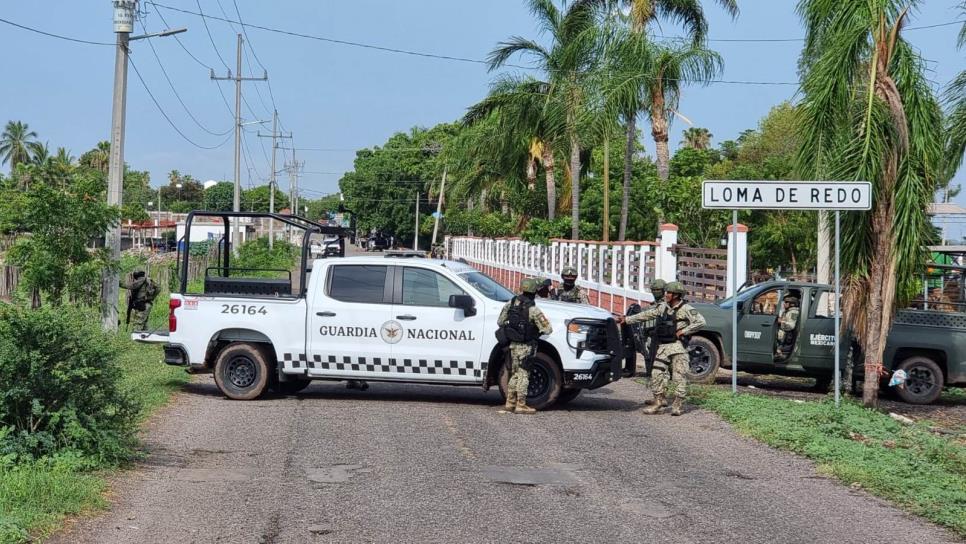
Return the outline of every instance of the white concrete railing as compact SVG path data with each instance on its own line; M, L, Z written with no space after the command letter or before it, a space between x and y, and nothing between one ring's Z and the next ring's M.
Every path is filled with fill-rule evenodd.
M660 238L656 242L644 241L606 243L597 241L552 240L550 245L536 245L516 238L492 239L469 237L449 237L446 246L450 259L462 259L515 291L522 279L529 277L549 278L559 285L561 270L572 265L577 270L578 284L587 290L590 303L609 311L623 313L628 304L654 301L647 287L657 276L670 282L675 279L676 259L670 249L677 243L677 226L669 224L662 225Z
M611 242L572 240L552 240L550 245L532 244L517 238L494 239L473 237L446 237L447 258L457 260L461 259L492 277L509 288L516 290L523 279L530 277L549 278L559 285L561 271L566 267L575 267L578 275L578 284L587 290L590 303L613 312L623 312L630 303L653 302L648 286L655 279L659 278L669 282L680 279L686 283L686 288L693 288L695 269L691 265L683 277L678 278L678 258L674 251L677 241L678 226L671 224L662 224L657 241ZM747 227L739 225L737 233L732 233L729 225L727 239L738 244L738 285L742 285L747 277ZM728 273L727 295L732 292L731 278L732 256L729 250L727 259Z

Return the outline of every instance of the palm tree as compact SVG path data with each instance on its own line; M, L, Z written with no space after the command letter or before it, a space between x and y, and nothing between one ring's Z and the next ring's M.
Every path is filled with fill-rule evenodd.
M683 25L686 33L691 38L694 45L700 45L704 43L708 29L708 24L700 0L619 0L619 4L630 7L629 14L634 31L643 32L646 26L661 19L669 20ZM738 14L737 0L716 0L734 19Z
M31 131L28 125L19 121L9 121L0 137L0 156L2 156L2 164L10 163L11 173L15 170L17 165L24 162L28 162L31 158L33 150L38 143L36 139L38 135L35 131Z
M49 142L40 143L36 142L30 146L32 155L31 162L37 165L45 165L51 158L49 146Z
M561 117L554 109L557 104L550 95L550 84L529 77L523 78L510 76L497 79L486 98L469 109L463 120L469 126L491 119L497 124L506 144L510 146L525 146L528 152L526 160L526 177L528 189L533 190L536 184L537 162L542 163L545 173L547 196L547 217L551 220L555 219L556 205L556 193L554 143L565 139L566 135L562 126L554 121Z
M806 27L805 44L800 61L802 108L800 128L803 143L799 154L799 171L807 179L867 180L873 184L873 204L870 212L846 214L843 220L842 268L848 272L844 301L844 323L849 323L861 346L865 369L863 400L867 406L876 405L883 350L896 308L916 290L915 282L925 261L924 247L930 227L925 211L942 173L942 111L924 75L924 60L900 34L909 8L917 6L916 0L870 0L866 2L829 2L825 0L799 0L798 11Z
M946 178L943 183L944 187L944 201L948 201L954 191L958 193L958 188L950 189L949 184L962 163L966 149L966 70L964 70L951 82L945 91L943 97L947 107L946 128L947 137L946 150L947 165ZM966 24L964 24L959 32L957 45L961 48L966 44ZM959 6L966 15L966 1Z
M535 62L536 67L544 73L550 101L560 104L550 110L560 114L562 119L554 121L563 125L569 143L571 192L572 238L579 239L579 210L581 161L580 124L588 100L587 80L597 61L596 0L573 0L561 10L550 0L529 0L529 6L539 25L552 38L549 47L545 47L532 40L515 36L500 44L490 53L488 60L491 71L502 67L513 57L519 54L531 57Z
M709 148L711 144L711 139L713 136L707 128L691 127L681 132L683 133L683 139L680 145L699 150L704 150Z
M659 178L666 181L669 176L669 162L668 129L671 116L678 107L682 85L695 83L706 85L722 71L722 60L719 54L700 46L679 43L656 45L650 49L653 55L649 65L653 68L651 74L641 74L642 78L647 79L648 91L648 107L651 123L651 130L656 149L656 162Z
M110 142L106 141L102 141L97 144L95 148L83 154L79 160L80 164L102 172L106 175L108 173L110 154Z
M52 161L59 165L66 167L72 165L75 159L71 156L70 152L67 148L63 147L58 147L57 151L55 155L52 159Z

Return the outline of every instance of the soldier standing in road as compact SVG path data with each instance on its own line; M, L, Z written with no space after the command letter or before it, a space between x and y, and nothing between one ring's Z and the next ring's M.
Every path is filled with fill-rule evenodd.
M796 328L800 316L799 299L793 295L786 295L783 300L784 308L779 324L779 329L777 332L777 338L779 347L777 355L782 356L787 343L791 343L792 339L792 333Z
M562 270L561 276L562 280L562 285L560 290L556 292L555 300L574 303L589 304L588 298L586 292L576 284L577 276L577 270L573 267L567 267Z
M141 331L147 330L147 325L154 299L156 298L159 290L156 284L148 278L143 270L133 271L128 279L122 278L119 283L120 287L129 290L126 321L130 326L132 311L134 314L134 321L136 330Z
M667 283L662 279L656 279L651 283L649 288L654 299L654 308L657 308L666 313L665 290ZM655 356L657 339L653 332L647 336L648 345L643 346L647 357L653 359ZM652 377L649 373L645 373L644 380L644 385L650 388ZM646 405L654 404L654 398L644 401ZM645 369L649 365L653 364L653 360L645 362Z
M497 323L509 342L509 350L511 358L511 373L507 388L507 397L503 410L520 414L531 414L537 411L526 405L529 381L529 359L536 354L537 340L543 335L552 334L552 328L547 318L535 304L534 299L539 286L539 281L535 279L525 279L521 285L521 294L508 301L502 310Z
M657 339L659 343L654 364L657 374L652 378L651 389L655 399L654 404L644 409L644 414L657 414L663 412L668 388L673 384L675 396L672 406L671 415L677 416L682 414L687 394L687 373L689 369L689 356L684 342L685 338L701 329L705 323L705 318L682 299L685 292L681 282L672 282L666 285L666 304L659 304L635 315L620 319L620 322L631 324L652 319L657 319Z

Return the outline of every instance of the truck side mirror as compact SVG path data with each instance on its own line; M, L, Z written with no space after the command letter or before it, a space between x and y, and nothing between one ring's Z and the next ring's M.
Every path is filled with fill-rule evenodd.
M475 302L471 296L467 295L461 295L455 294L450 295L448 307L462 309L466 317L471 317L476 315Z
M738 313L744 313L745 309L745 306L744 301L737 301L737 309Z

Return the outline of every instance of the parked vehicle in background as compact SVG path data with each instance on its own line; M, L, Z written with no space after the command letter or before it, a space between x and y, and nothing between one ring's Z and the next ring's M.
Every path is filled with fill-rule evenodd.
M719 367L731 368L732 306L738 304L738 369L742 372L810 377L816 379L817 387L827 389L833 380L835 338L833 304L834 288L828 285L800 282L770 281L747 288L734 297L711 304L692 304L708 320L705 329L692 338L690 347L693 378L697 381L712 381ZM899 310L889 333L883 358L883 366L886 371L904 370L908 377L904 386L895 390L901 399L914 404L928 404L938 399L944 386L966 386L966 313L961 302L931 302L927 299L914 302L912 308ZM783 300L791 295L801 300L799 319L795 329L785 334L785 345L779 344L777 332ZM862 357L855 342L847 334L840 344L840 362L843 367L855 360L853 388L863 378ZM959 281L956 289L961 292L963 283ZM964 267L956 267L960 276Z

